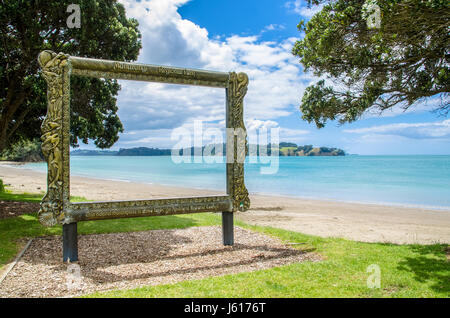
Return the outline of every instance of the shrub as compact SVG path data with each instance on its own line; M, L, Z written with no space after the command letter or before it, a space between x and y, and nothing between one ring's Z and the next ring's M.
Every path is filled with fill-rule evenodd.
M41 149L41 142L37 139L33 140L23 140L16 143L11 146L6 150L2 152L1 156L1 160L17 161L22 162L34 162L43 161L44 159Z

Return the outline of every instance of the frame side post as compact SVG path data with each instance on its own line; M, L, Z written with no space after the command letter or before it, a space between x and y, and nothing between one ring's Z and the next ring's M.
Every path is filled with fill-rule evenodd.
M227 145L226 149L227 165L227 192L232 199L232 212L241 211L243 212L248 210L250 206L249 194L244 181L244 166L246 155L246 139L247 135L244 123L243 104L243 100L247 92L249 80L245 73L237 73L231 72L227 92Z
M227 246L232 246L234 243L234 226L233 222L234 214L233 212L222 212L222 224L223 240L223 244Z
M45 226L52 226L58 224L66 223L63 208L69 199L68 170L64 171L64 164L68 165L68 162L64 163L64 159L68 160L67 154L69 148L63 144L69 136L69 121L70 111L68 103L70 99L69 95L70 91L70 64L68 60L69 56L62 53L57 54L50 51L42 51L38 57L38 61L42 69L42 74L47 83L47 114L41 126L42 134L41 138L42 142L41 148L44 156L47 162L48 169L47 176L47 192L41 202L41 206L38 213L40 222Z
M232 118L230 118L232 111L232 105L230 88L228 86L226 89L226 139L227 137L226 146L226 190L227 194L233 197L234 189L233 167L234 157L234 134L230 135L229 129L233 127L232 123ZM232 246L234 243L234 226L233 222L234 214L232 211L222 212L222 231L223 245L228 246Z
M64 224L63 227L63 262L73 262L78 261L78 246L77 227L77 223L71 223L69 224Z

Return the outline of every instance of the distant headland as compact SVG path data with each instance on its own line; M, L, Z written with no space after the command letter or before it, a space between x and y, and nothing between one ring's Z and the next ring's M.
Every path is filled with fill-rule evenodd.
M344 150L338 148L320 147L314 147L310 145L299 146L294 143L282 142L279 145L280 156L345 156L346 154Z
M87 150L79 149L71 151L71 155L76 156L100 156L104 155L109 156L168 156L172 154L172 150L163 148L135 147L137 148L122 148L118 151L104 150ZM310 145L299 146L294 143L288 142L281 142L279 145L279 156L346 156L345 152L341 149L337 148L321 147L314 147ZM262 146L250 145L250 149L253 146L259 156L262 153L270 155L272 147L269 145L265 146L266 150L261 147ZM202 153L205 147L210 147L211 145L202 147L202 149L197 149L193 147L187 149L191 154ZM226 147L223 143L223 154L226 154ZM213 150L212 155L215 154Z

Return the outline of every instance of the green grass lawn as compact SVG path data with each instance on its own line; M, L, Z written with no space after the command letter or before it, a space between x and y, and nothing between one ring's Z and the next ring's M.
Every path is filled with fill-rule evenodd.
M6 192L0 192L0 201L13 201L28 202L32 202L39 203L43 197L45 193L36 194L38 193L15 193L8 190L4 191ZM85 199L86 198L75 196L71 196L71 202L78 202L89 201Z
M131 290L120 290L89 295L86 297L450 297L450 264L446 256L447 244L425 245L401 245L378 243L364 243L334 238L322 238L274 228L251 226L238 221L235 225L277 237L287 242L304 242L297 247L320 254L324 259L319 262L305 262L253 272L236 274L191 281L186 281L174 284L143 287ZM208 213L199 214L81 222L78 228L80 234L140 231L154 229L183 228L194 226L220 225L220 215ZM61 227L44 228L38 223L36 215L23 215L15 218L0 220L0 266L14 258L21 245L17 243L26 238L47 235L61 235ZM371 263L378 265L381 272L381 288L371 289L367 287L367 280L370 274L366 270ZM19 195L9 193L4 196L14 196L15 200L40 200L42 195L35 196L28 194Z
M8 191L4 191L6 192L0 192L0 200L3 201L12 201L31 202L40 202L44 194L40 194L20 193L15 193Z

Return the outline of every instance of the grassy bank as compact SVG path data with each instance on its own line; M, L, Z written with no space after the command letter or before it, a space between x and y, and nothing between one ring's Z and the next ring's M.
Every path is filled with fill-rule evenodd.
M322 238L273 228L250 226L241 222L235 222L239 226L280 238L285 241L303 243L297 247L318 253L323 257L323 261L298 263L266 270L222 276L167 285L149 286L131 290L118 290L105 293L95 293L86 297L448 297L450 293L450 264L446 256L447 245L442 244L428 245L400 245L376 243L364 243L334 238ZM168 216L83 222L79 224L79 234L139 231L154 229L181 228L196 226L219 225L221 220L219 215L208 213L190 215ZM25 238L47 235L61 235L61 227L44 228L38 223L36 215L23 215L15 218L0 220L0 264L4 264L13 258ZM372 289L367 287L367 279L372 274L367 272L368 266L373 264L379 267L381 275L381 288ZM17 194L4 194L4 196L14 196L14 200L40 200L41 195Z

